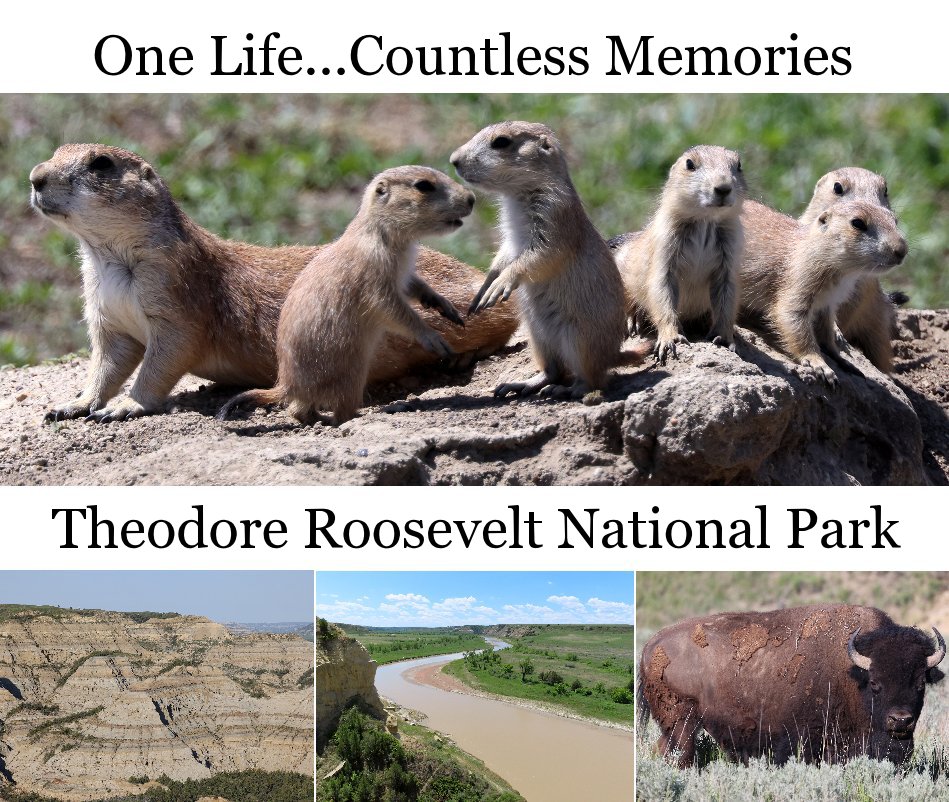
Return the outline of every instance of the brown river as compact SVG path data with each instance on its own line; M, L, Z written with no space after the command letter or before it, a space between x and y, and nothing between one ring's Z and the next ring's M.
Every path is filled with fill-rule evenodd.
M483 760L487 767L505 779L530 802L631 802L634 798L633 769L633 736L631 732L599 726L506 702L453 692L415 682L404 676L420 666L442 664L463 657L459 654L437 656L382 666L376 672L376 686L379 693L403 706L421 711L429 717L425 725L447 735L463 749Z

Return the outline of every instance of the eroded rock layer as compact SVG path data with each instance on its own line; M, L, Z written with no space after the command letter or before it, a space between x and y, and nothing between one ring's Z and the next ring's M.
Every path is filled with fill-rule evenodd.
M220 625L195 616L147 618L111 612L24 608L14 612L0 605L0 759L4 768L0 783L16 782L16 788L79 802L109 794L141 793L144 786L129 779L165 775L177 780L203 778L218 772L250 769L283 770L313 774L313 645L297 636L260 634L236 636Z
M382 704L375 687L375 674L377 666L363 646L334 627L330 637L317 637L316 642L315 681L316 690L315 723L317 744L322 743L333 731L341 713L348 707L357 704L381 718L384 714Z

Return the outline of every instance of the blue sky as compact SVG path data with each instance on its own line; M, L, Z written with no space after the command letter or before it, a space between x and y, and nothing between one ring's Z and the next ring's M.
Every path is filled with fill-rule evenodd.
M336 622L372 626L445 626L467 624L525 623L633 623L634 579L632 572L318 572L316 583L317 615Z
M313 573L309 571L0 571L0 603L33 604L126 611L174 612L204 616L218 622L267 623L295 621L308 622L312 616Z

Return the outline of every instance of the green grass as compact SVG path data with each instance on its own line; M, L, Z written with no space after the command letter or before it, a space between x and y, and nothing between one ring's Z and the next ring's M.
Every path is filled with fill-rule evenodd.
M581 716L628 724L633 722L632 686L633 676L633 627L616 625L540 625L529 628L532 633L521 637L504 637L513 647L481 655L466 655L465 659L451 663L443 670L473 687L491 693L554 705ZM531 673L523 674L523 664L529 660L532 667Z
M486 644L482 637L466 632L459 632L450 628L426 630L422 629L382 629L350 628L345 632L364 646L372 658L380 665L403 660L461 652L483 648Z
M0 360L19 363L55 357L87 345L79 313L75 242L32 214L28 207L28 172L63 142L104 142L128 147L144 155L166 180L186 211L203 225L224 236L260 242L324 242L338 235L355 211L363 186L376 171L399 164L422 162L450 172L448 154L486 124L511 117L546 122L557 132L567 148L574 180L595 223L606 236L642 227L671 164L687 146L704 141L740 150L752 195L795 215L804 208L820 175L836 167L855 164L883 173L911 247L907 262L884 280L886 287L907 290L915 307L949 306L949 271L944 270L949 249L949 137L945 136L949 110L948 95L770 95L448 95L106 95L0 95L0 241L0 262L5 269L0 305ZM480 200L472 220L458 233L431 243L477 266L486 267L496 246L492 205ZM27 304L3 301L25 292Z

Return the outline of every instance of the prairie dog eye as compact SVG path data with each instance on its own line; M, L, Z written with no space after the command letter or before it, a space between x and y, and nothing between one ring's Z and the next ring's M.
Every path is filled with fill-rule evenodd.
M686 162L686 169L690 171L694 171L696 168L695 162L691 159L687 159Z
M114 162L109 157L102 155L95 157L90 163L89 168L91 171L101 173L109 170L114 167Z
M868 228L866 221L860 218L852 218L851 223L852 227L861 232L866 232Z
M844 188L840 182L835 182L833 186L833 190L836 195L840 196L844 195Z
M512 144L512 140L509 137L501 135L496 137L491 141L490 146L492 149L501 150L508 148Z
M413 184L414 188L423 193L433 193L436 189L435 185L430 181L426 179L420 179Z

